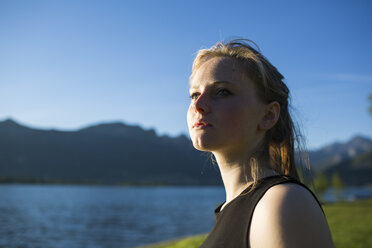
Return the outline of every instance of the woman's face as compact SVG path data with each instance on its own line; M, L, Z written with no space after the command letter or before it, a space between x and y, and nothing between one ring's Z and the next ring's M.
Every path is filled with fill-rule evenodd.
M187 119L189 131L194 147L199 150L215 152L244 153L253 151L261 140L264 134L259 128L259 124L263 117L264 113L264 105L257 95L254 83L247 77L238 61L232 58L224 57L215 57L202 64L190 81L190 91L191 101L187 115Z

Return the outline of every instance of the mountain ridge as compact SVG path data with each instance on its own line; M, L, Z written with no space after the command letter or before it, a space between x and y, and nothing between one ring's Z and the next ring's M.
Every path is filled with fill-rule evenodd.
M218 170L218 166L212 164L207 153L195 150L189 138L184 135L180 135L176 137L158 136L153 129L146 130L139 126L126 124L121 122L105 123L96 124L71 131L61 131L53 129L43 130L25 127L10 119L0 122L0 178L4 181L19 181L23 180L53 182L78 182L113 184L160 184L183 185L221 185L222 182ZM345 164L353 164L352 160L371 150L372 152L372 139L358 135L354 137L345 143L336 142L321 149L309 152L311 164L315 171L340 170L345 172ZM364 168L370 168L369 157L363 160ZM362 168L353 169L354 174Z

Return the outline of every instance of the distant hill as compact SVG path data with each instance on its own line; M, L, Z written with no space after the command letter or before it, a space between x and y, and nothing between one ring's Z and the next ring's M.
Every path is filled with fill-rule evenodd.
M91 126L75 131L41 130L25 127L12 120L0 121L0 181L7 182L36 182L61 183L133 184L203 185L221 185L221 180L217 166L212 164L207 153L203 153L194 149L190 140L184 134L178 137L158 136L154 130L145 130L138 126L132 126L121 123L108 123ZM309 153L311 163L314 171L323 171L329 175L338 171L347 184L365 184L372 183L372 160L371 156L372 146L372 140L361 136L357 136L345 143L335 143Z
M342 162L350 161L354 158L364 153L368 152L372 150L372 140L368 138L361 136L356 136L352 138L352 139L345 143L337 142L323 147L317 150L309 152L310 161L313 169L317 171L321 170L325 170L332 167L337 165Z
M153 130L145 130L137 126L131 126L120 123L101 124L74 131L40 130L24 127L10 119L0 122L0 179L4 181L35 181L77 183L140 184L209 185L221 184L218 168L212 165L207 155L195 150L187 137L183 136L172 138L166 136L158 137Z
M372 150L361 154L349 159L346 159L324 170L324 172L330 179L333 174L337 173L346 185L372 185Z

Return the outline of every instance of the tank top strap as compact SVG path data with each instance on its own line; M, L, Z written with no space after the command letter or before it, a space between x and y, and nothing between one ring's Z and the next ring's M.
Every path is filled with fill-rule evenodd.
M276 175L272 176L266 177L258 180L256 187L251 191L252 185L248 186L237 198L241 199L243 196L247 196L246 199L249 203L250 209L252 209L252 214L255 207L266 192L272 187L279 184L288 183L294 183L299 185L303 187L309 191L316 201L324 213L321 202L320 202L315 194L307 186L296 179L292 177L284 175ZM221 213L221 208L225 202L224 202L215 207L214 213L216 217ZM239 200L238 199L234 199L233 201Z
M257 185L251 192L249 188L242 192L242 195L246 194L250 196L246 198L249 202L249 206L246 210L248 211L247 215L249 216L248 223L246 227L246 232L248 236L246 240L248 240L249 235L250 231L250 227L254 211L256 206L260 200L268 190L272 187L276 185L287 183L294 183L303 187L309 191L314 198L318 204L324 215L325 215L324 211L320 202L314 193L305 185L296 179L292 177L283 175L279 175L275 176L272 176L261 179L257 184ZM246 245L249 247L249 244Z
M275 176L272 176L260 179L252 190L251 186L246 188L240 195L231 201L221 210L222 203L215 210L216 222L212 230L200 248L228 248L239 247L244 248L249 247L249 238L250 226L254 210L256 206L265 193L272 187L279 184L288 183L294 183L300 185L308 190L314 197L323 211L320 203L317 198L309 188L294 178L287 176L279 175Z
M256 206L259 201L268 190L272 187L279 184L288 183L294 183L299 185L303 187L308 191L309 191L316 201L322 210L323 212L322 205L315 194L304 184L292 177L284 175L275 175L277 176L272 176L260 179L257 184L256 188L251 192L252 194L250 200L253 205ZM243 191L241 195L243 195L249 193L250 188L247 188L247 189Z

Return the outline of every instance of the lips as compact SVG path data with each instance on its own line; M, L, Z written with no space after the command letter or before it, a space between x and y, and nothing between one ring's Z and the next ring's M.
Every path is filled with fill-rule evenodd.
M195 122L193 126L195 128L200 128L211 127L213 126L209 123L203 120L198 120L200 121Z

